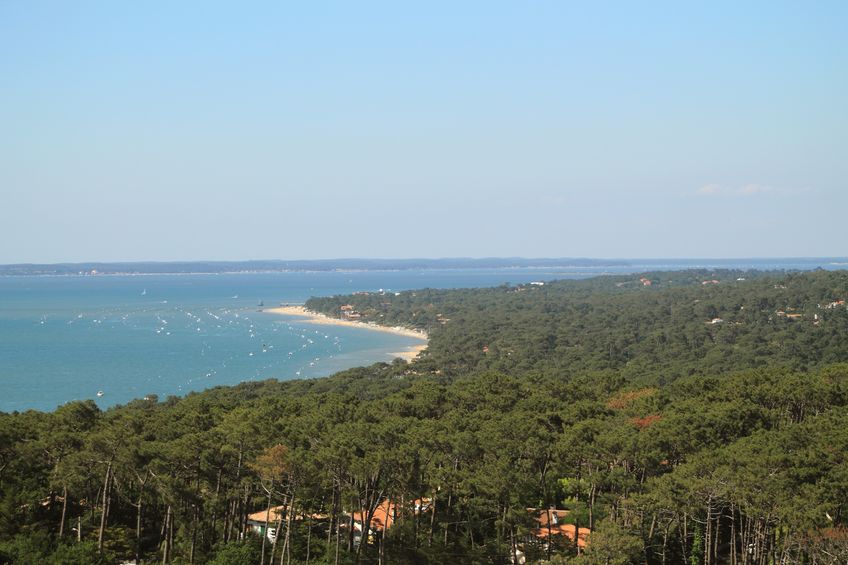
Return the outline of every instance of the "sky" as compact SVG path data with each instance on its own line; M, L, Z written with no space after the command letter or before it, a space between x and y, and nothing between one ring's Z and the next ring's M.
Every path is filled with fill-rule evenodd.
M95 261L465 257L731 258L847 255L848 163L848 2L833 2L453 2L151 2L0 0L0 263Z

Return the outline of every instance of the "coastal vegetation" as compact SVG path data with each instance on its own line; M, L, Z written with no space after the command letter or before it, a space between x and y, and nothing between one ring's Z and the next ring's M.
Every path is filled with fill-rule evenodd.
M476 289L368 293L310 299L307 308L336 318L355 310L363 321L425 330L430 344L416 361L385 363L348 370L324 379L252 382L164 400L151 396L103 412L91 401L69 403L52 412L0 413L0 563L113 563L119 559L150 563L507 563L511 562L693 564L845 563L848 551L848 272L771 273L691 270ZM277 517L274 536L251 534L247 515L260 511ZM555 508L574 535L552 535L552 525L540 525L536 509ZM357 535L356 522L373 524L379 509L392 507L392 525Z

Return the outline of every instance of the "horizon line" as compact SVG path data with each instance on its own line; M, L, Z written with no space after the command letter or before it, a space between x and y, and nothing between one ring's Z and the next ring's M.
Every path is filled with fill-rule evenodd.
M145 265L212 264L293 263L373 262L400 262L423 261L433 262L448 261L468 261L472 262L489 261L611 261L624 262L647 261L745 261L790 260L809 261L843 259L848 260L848 256L831 255L789 256L772 256L764 255L732 257L711 256L705 257L699 256L611 257L575 256L545 257L517 256L476 256L410 257L355 257L276 259L210 259L126 260L80 260L45 262L30 261L24 262L0 263L0 268L5 267L97 265Z

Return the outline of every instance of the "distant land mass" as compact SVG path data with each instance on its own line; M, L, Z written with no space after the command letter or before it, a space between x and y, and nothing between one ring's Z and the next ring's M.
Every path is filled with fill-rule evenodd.
M99 262L36 264L23 263L0 265L0 276L50 276L180 274L309 271L360 270L494 269L513 268L577 268L630 267L661 268L665 265L673 265L677 268L694 267L770 269L783 268L789 263L795 268L804 270L842 265L848 266L848 258L842 257L717 259L689 259L685 258L649 259L546 258L492 257L488 258L458 258L364 259L360 258L305 260L196 261L160 262Z
M297 271L370 270L470 269L517 268L533 268L627 266L628 261L584 258L547 258L537 259L515 258L449 258L427 259L371 259L348 258L344 259L298 260L204 261L156 262L100 262L41 264L20 264L0 265L0 275L79 275L102 274L180 274Z

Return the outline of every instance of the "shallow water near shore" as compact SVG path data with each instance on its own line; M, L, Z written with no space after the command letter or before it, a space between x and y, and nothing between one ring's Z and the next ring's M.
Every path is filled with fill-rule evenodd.
M344 369L391 359L421 343L420 339L355 327L315 325L305 319L258 311L285 303L300 304L313 295L345 294L357 291L399 290L426 287L485 286L536 279L541 273L388 271L384 272L302 272L216 275L155 275L64 277L0 277L0 411L51 410L70 400L93 399L103 408L153 394L161 398L217 386L270 378L284 380L325 376Z
M438 288L475 287L641 271L658 266L636 264L617 268L509 269L459 269L412 271L300 272L209 275L162 275L50 277L0 277L0 411L51 410L70 400L93 399L103 408L155 393L160 399L221 385L271 378L285 380L325 376L347 368L390 360L422 342L416 338L355 327L311 324L303 319L258 311L261 307L304 303L309 297L383 290L390 292L427 287ZM795 268L799 266L776 263L765 268ZM683 268L693 265L665 264L661 268ZM751 265L742 262L732 265L744 268Z

